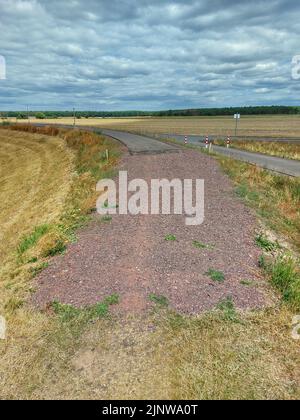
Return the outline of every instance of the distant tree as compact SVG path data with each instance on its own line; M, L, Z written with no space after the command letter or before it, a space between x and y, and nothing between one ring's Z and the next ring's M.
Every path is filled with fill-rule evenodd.
M34 116L38 119L45 119L46 117L46 116L44 113L40 112L39 112Z

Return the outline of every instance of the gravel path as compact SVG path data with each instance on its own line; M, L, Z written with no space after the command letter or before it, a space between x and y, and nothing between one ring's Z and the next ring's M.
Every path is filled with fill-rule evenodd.
M95 215L93 221L79 233L79 241L69 247L65 255L54 258L49 266L37 279L37 291L33 297L34 304L42 307L54 300L79 306L96 303L112 293L119 293L120 299L119 312L142 312L152 305L149 299L150 292L167 297L171 307L182 313L195 314L214 307L220 300L231 296L238 308L253 308L265 306L265 298L261 287L251 287L241 284L241 280L252 280L262 284L257 266L260 251L254 244L256 222L255 217L234 194L231 182L220 170L216 161L212 158L192 150L181 150L177 153L150 155L124 155L120 170L128 170L129 178L143 178L147 180L154 178L205 178L205 221L203 225L192 227L185 226L184 216L114 216L111 222L104 223L99 215ZM214 282L205 274L210 269L221 270L225 275L225 281L221 283ZM212 249L198 249L193 246L193 241L199 241L215 247ZM169 234L176 235L177 242L167 242L164 237Z

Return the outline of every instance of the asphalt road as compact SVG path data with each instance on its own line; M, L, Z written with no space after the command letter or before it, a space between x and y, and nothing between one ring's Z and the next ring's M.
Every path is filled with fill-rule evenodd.
M118 140L127 146L131 154L154 154L170 152L178 152L179 148L171 144L167 144L149 137L146 137L129 133L111 130L101 130L102 133Z
M262 154L249 152L231 148L231 149L214 145L213 148L214 152L239 160L254 164L265 169L271 170L286 175L296 177L300 177L300 161L285 159ZM131 154L153 154L171 152L178 152L179 148L174 145L164 143L156 139L124 132L111 130L100 130L99 128L91 127L80 127L80 128L104 134L118 140L127 146ZM188 136L188 143L201 147L205 147L204 138L199 136ZM184 143L184 136L176 135L172 136L172 138L180 142ZM35 124L42 126L46 124ZM164 136L158 135L162 138Z
M228 149L224 147L214 145L212 150L216 153L222 154L226 156L253 164L257 165L263 168L294 177L300 177L300 162L295 160L286 159L280 158L258 153L254 153L231 148ZM205 147L204 138L199 136L188 136L188 143L201 147ZM184 136L176 135L171 138L184 143Z
M234 141L245 141L268 142L276 142L281 143L296 144L300 145L300 138L282 137L267 137L247 136L231 136L231 140ZM191 143L202 141L207 136L205 135L188 135L189 139ZM227 136L217 135L210 135L209 137L210 139L227 140ZM164 138L182 138L183 136L178 135L166 134L161 134L160 136Z

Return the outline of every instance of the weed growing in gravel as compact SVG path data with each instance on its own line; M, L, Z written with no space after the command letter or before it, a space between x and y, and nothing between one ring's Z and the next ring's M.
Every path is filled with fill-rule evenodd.
M112 221L112 216L106 215L102 217L101 220L103 222L108 222Z
M119 295L113 294L102 301L94 305L83 308L77 308L71 305L66 304L62 304L56 301L52 303L52 307L54 311L59 317L62 322L69 322L75 319L78 319L84 321L88 321L102 318L107 316L109 311L109 306L115 305L119 303Z
M280 244L278 242L274 242L270 241L266 236L265 237L262 233L256 237L256 244L261 248L268 252L271 252L276 250L280 248Z
M166 241L176 241L177 239L175 235L167 235L165 238Z
M203 249L207 249L211 250L215 248L213 245L204 244L204 243L197 241L193 241L193 246L196 248Z
M151 294L149 296L149 300L154 303L158 305L163 307L167 307L168 305L168 300L165 296L161 295Z
M221 283L225 281L225 276L223 272L212 269L211 269L206 273L204 273L208 276L214 281L219 282Z
M255 282L250 280L242 280L241 279L240 284L246 286L251 287L255 286Z

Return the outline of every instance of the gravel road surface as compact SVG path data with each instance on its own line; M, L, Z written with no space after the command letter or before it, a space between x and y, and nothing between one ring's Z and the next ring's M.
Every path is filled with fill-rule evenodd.
M120 294L120 303L116 310L122 313L143 313L153 305L149 298L150 294L161 295L167 298L171 307L181 313L197 314L215 307L221 301L230 297L238 308L252 308L263 307L266 303L264 292L264 282L259 275L258 260L261 252L254 243L255 231L257 225L255 216L240 200L235 194L232 183L221 171L215 159L193 150L183 149L176 153L131 155L126 152L120 165L120 169L127 170L129 179L142 178L149 182L153 178L182 179L189 178L193 179L200 178L205 180L205 221L202 225L191 227L185 225L185 217L181 215L143 215L133 216L115 215L110 222L104 222L99 214L95 214L91 223L79 232L77 243L71 244L64 255L53 258L49 267L42 272L36 280L36 292L33 296L33 303L42 308L54 300L79 306L93 304L114 293ZM224 282L213 281L207 273L211 269L224 273L225 278ZM175 235L177 241L168 241L164 238L168 235ZM207 245L205 248L194 247L194 241Z

